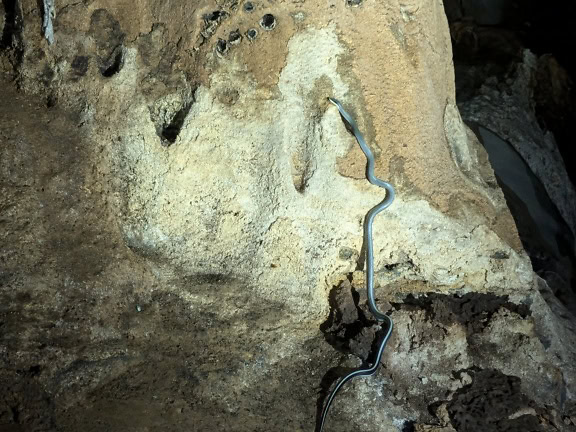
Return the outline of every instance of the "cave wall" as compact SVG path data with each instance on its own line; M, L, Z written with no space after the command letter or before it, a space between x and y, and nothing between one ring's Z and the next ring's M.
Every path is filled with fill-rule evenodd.
M323 394L334 380L332 368L358 366L370 345L371 324L337 342L326 333L339 333L349 322L328 319L347 306L353 323L362 306L363 274L359 270L363 215L383 196L364 179L365 158L326 97L338 97L354 116L377 154L377 174L395 184L399 198L375 223L377 295L398 325L376 378L351 383L333 408L329 430L485 430L506 425L512 430L568 428L573 424L573 350L567 342L575 333L544 284L533 272L483 148L463 123L456 105L448 23L441 2L251 2L116 2L111 1L57 2L52 45L42 31L43 8L37 2L3 2L1 156L3 229L0 322L1 383L0 424L15 430L312 430ZM492 391L512 401L495 409L492 402L477 406L469 399L495 381L506 383ZM335 290L344 290L338 301L330 302Z

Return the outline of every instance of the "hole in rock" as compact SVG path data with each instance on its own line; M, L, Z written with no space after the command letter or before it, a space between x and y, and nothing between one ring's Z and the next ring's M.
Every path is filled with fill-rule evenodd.
M123 66L124 54L124 43L126 36L122 28L120 23L108 9L97 9L91 14L90 21L90 26L87 32L93 43L88 49L87 53L92 54L96 57L101 75L108 78L119 72Z
M252 41L256 39L258 35L258 31L257 30L252 28L253 29L249 29L246 33L246 36L248 40Z
M102 67L100 69L102 76L109 78L115 75L120 72L124 64L124 51L122 46L118 46L113 52L111 56L109 61Z
M269 31L274 29L276 26L276 21L275 17L271 14L266 14L261 18L260 22L260 26L264 29Z
M218 54L224 55L228 50L228 44L225 40L221 39L219 39L216 45L216 50Z
M222 20L226 19L228 17L228 13L224 11L218 10L208 13L203 16L204 24L204 28L201 32L201 35L204 39L204 41L210 38L216 31Z
M204 16L204 20L207 22L218 22L227 17L228 14L224 11L216 10Z
M343 281L332 289L329 296L330 313L328 318L320 327L327 342L340 352L347 353L351 353L365 359L367 358L372 349L372 345L379 327L376 322L368 317L371 317L360 304L360 294L353 285L351 281L351 275L347 280Z
M48 108L52 108L56 106L57 104L57 98L55 95L51 94L46 99L46 107Z
M155 126L156 132L163 146L168 147L176 142L192 106L194 101L193 96L187 96L180 100L160 100L154 105L149 107L150 117Z
M191 107L191 103L185 105L179 110L174 115L171 122L162 129L161 137L168 143L167 145L173 144L176 140L179 134L184 123L185 119L189 112Z
M243 9L244 11L249 13L253 11L254 9L255 8L253 3L251 2L246 2L244 5Z
M401 431L404 432L415 432L415 422L413 421L405 421L402 427Z
M228 40L229 44L234 45L238 44L241 42L242 38L242 36L238 29L234 31L230 32Z

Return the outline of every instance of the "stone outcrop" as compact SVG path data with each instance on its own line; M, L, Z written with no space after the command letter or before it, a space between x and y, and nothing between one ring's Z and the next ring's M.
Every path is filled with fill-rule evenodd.
M286 2L94 2L56 2L53 45L42 37L42 13L36 2L17 2L5 14L2 60L6 81L1 87L2 269L0 276L0 385L7 390L0 398L0 424L18 430L313 430L321 398L342 368L357 366L369 350L374 327L364 308L362 263L362 218L383 196L364 179L365 158L327 97L336 96L354 115L377 156L377 175L396 185L398 200L375 220L376 294L398 325L376 377L351 383L336 401L327 429L336 431L451 430L567 430L575 424L573 326L531 268L483 148L462 121L455 100L450 38L442 3L410 0L382 4L370 1ZM490 402L478 402L475 395L490 393Z

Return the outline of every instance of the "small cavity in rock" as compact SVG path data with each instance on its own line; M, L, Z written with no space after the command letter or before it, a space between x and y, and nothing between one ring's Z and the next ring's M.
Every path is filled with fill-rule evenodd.
M246 2L243 7L244 11L249 13L253 11L254 9L254 4L251 2Z
M48 108L52 108L56 106L57 104L57 97L54 95L49 95L46 100L46 107Z
M275 17L271 14L265 14L260 21L260 25L263 29L268 30L273 30L276 26L276 21Z
M205 28L201 31L201 35L202 35L204 39L209 39L211 35L213 35L220 24L222 20L226 19L228 17L228 13L224 11L216 10L212 12L204 15L203 17L205 24Z
M101 66L100 71L103 77L109 78L115 75L120 72L123 67L124 63L124 50L122 46L115 47L115 49L109 59L105 64Z
M247 31L246 34L247 39L251 41L257 38L258 34L258 32L256 29L252 28Z
M157 135L161 140L161 146L168 147L175 143L183 127L194 101L193 97L188 97L177 107L159 105L150 107L150 117L155 126Z
M242 39L242 36L238 29L234 31L230 32L229 36L228 41L230 45L235 45L240 43Z
M216 50L218 54L223 55L228 51L228 44L225 40L221 39L219 39L216 45Z
M206 22L219 22L219 21L227 16L226 12L217 10L203 16Z

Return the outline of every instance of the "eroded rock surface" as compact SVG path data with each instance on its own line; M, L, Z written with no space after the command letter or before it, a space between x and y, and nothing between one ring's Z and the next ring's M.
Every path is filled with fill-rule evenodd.
M313 430L319 396L331 383L329 368L356 366L367 354L376 329L365 312L361 272L362 218L383 196L364 180L364 157L326 96L338 97L355 117L377 155L377 174L396 185L399 199L375 222L377 294L398 325L377 377L352 383L339 396L327 429L385 431L438 427L463 431L492 406L469 407L470 396L499 377L508 381L489 391L515 396L511 408L491 413L487 424L528 424L545 430L570 428L574 421L574 331L542 299L547 287L535 278L483 149L462 122L455 104L450 39L442 4L425 2L229 2L219 3L113 2L99 1L56 3L55 44L48 46L41 33L41 12L35 2L15 3L20 21L5 11L2 63L6 76L17 82L1 86L2 260L0 322L1 385L0 424L15 430ZM322 330L341 338L335 350ZM326 325L332 305L341 316ZM332 287L342 290L330 305Z

